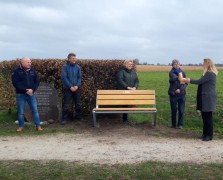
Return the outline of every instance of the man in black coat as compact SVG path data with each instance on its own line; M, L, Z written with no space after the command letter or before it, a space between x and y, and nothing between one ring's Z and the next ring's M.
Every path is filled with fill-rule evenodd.
M16 93L16 98L18 113L18 118L19 126L16 131L18 132L22 132L24 127L24 116L25 106L26 102L27 102L31 110L36 128L37 131L42 131L43 129L40 125L40 120L37 105L37 101L34 93L37 89L39 85L39 79L37 74L31 66L31 62L30 58L24 57L26 58L22 58L20 65L13 71L12 76L12 83L15 89Z

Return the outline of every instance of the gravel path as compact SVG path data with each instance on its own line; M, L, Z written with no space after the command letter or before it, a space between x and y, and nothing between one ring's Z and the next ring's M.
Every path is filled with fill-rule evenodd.
M223 140L213 140L208 142L204 142L198 139L171 138L167 138L151 136L138 132L138 134L124 131L120 131L124 133L116 133L112 132L101 135L99 134L90 132L70 134L45 135L41 136L32 136L0 137L0 160L58 160L73 161L81 163L108 164L122 164L126 163L130 164L135 163L139 163L145 161L179 162L206 163L223 163Z

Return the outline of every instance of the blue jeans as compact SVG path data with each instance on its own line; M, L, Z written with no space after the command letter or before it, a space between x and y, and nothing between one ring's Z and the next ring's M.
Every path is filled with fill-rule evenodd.
M177 95L175 96L170 96L170 101L171 111L171 115L172 127L176 127L177 111L178 109L178 121L177 126L180 127L178 126L183 126L183 117L184 113L185 105L186 98L185 95Z
M32 113L32 114L36 127L40 126L40 122L39 115L37 107L37 103L36 98L33 94L33 96L30 96L26 94L16 94L16 99L18 111L18 115L19 127L24 127L24 114L26 102L27 102L29 106Z

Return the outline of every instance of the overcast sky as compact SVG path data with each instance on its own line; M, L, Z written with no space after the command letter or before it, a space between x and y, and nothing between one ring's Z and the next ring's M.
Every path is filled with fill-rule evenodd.
M182 64L191 63L202 63L203 59L208 57L213 59L215 63L223 63L223 0L0 0L0 60L10 60L23 57L38 58L66 58L69 52L73 52L77 54L77 58L82 59L133 59L137 58L141 63L145 62L153 64L167 64L174 59L179 59Z

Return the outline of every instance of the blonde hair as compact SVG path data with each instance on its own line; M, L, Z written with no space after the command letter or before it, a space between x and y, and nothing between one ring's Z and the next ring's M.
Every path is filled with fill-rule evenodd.
M123 65L126 66L126 64L130 63L130 62L134 64L134 61L130 59L128 60L124 60Z
M216 77L218 75L218 71L214 64L212 60L208 58L205 58L203 64L204 62L204 68L203 75L208 71L210 71L216 74Z

